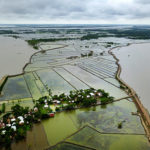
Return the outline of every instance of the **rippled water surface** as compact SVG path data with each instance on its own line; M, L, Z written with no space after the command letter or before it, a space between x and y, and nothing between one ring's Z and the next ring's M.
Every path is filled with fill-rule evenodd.
M149 111L150 113L150 99L149 95L150 91L150 43L145 43L143 44L134 44L127 47L124 47L118 50L118 49L114 51L118 59L119 57L120 61L119 64L120 62L122 69L121 78L133 88L137 93L141 100L141 101L143 104Z
M13 37L4 37L0 36L0 80L3 76L8 75L12 75L22 73L22 69L26 63L28 63L29 60L31 55L35 52L36 52L33 48L28 45L24 40L12 38Z

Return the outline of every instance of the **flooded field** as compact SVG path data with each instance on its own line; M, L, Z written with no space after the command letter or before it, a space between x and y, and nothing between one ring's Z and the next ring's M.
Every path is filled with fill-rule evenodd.
M61 141L67 141L84 146L87 146L91 148L101 149L108 150L106 149L114 150L118 147L119 149L123 149L123 147L127 144L129 150L132 150L132 148L137 148L137 150L143 148L143 150L148 150L150 146L144 134L143 126L140 124L140 120L138 116L131 115L131 112L135 112L136 109L133 103L126 100L122 100L122 101L107 105L107 107L103 107L99 106L95 107L80 109L74 110L76 111L57 113L55 118L43 121L43 125L48 138L49 145L51 146L56 144ZM118 121L122 121L125 120L123 124L122 130L117 128Z
M26 140L12 144L12 149L16 150L22 147L25 149L35 150L34 149L42 150L49 147L50 150L71 150L69 149L76 150L100 149L107 150L125 149L132 150L148 150L150 146L146 137L145 132L140 119L139 115L132 115L137 113L137 110L130 96L129 96L120 88L120 84L116 79L117 66L115 60L107 53L103 55L99 54L102 50L98 52L98 45L92 44L90 42L86 43L78 42L82 45L78 45L76 41L67 41L61 44L61 42L51 43L42 43L41 48L46 51L42 52L38 52L32 56L31 61L24 69L24 74L14 77L8 78L2 90L2 95L0 98L1 102L5 100L7 101L6 111L10 111L11 107L18 102L22 106L26 107L27 106L33 107L34 103L33 99L36 100L43 96L49 95L49 89L51 89L53 95L63 93L67 94L72 90L89 89L87 88L103 89L116 99L113 103L106 105L101 105L93 107L76 109L72 111L57 112L54 118L52 118L42 121L40 125L36 124L31 131L28 132ZM92 48L96 51L92 56L88 56L88 54ZM57 104L49 107L54 110L57 106ZM120 121L122 124L122 128L117 128ZM87 44L90 48L85 48ZM67 43L68 46L64 47ZM82 46L81 49L78 47Z
M150 44L148 43L144 43L146 44L134 44L127 47L120 48L119 50L114 50L114 52L118 59L120 59L119 63L121 64L122 70L121 74L121 78L133 88L137 93L142 103L149 111L150 113L150 100L149 96L150 82L150 78L149 80L150 74Z
M145 140L145 136L141 135L130 135L112 134L102 134L94 129L88 126L87 126L80 131L68 138L67 141L84 146L84 145L88 147L93 148L97 150L133 150L147 150L149 149L149 145L148 141Z
M28 150L26 149L35 150L43 150L47 148L49 146L45 132L42 125L40 124L35 124L32 129L31 131L28 131L26 139L21 141L22 142L14 143L13 143L11 147L12 149L13 150Z

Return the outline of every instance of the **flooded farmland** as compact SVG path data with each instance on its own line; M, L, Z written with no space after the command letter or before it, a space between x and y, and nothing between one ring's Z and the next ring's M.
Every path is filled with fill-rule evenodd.
M49 110L47 114L51 118L45 119L41 118L35 121L33 126L34 127L27 131L26 138L18 142L13 141L11 146L12 150L22 149L39 150L47 149L52 150L102 150L100 149L107 150L150 150L150 145L148 139L147 133L144 127L142 119L131 95L121 87L121 83L116 78L116 74L118 67L114 58L108 52L110 49L121 46L125 46L138 41L122 38L102 38L89 40L80 40L79 38L81 34L74 33L78 39L60 40L55 39L45 42L43 41L37 44L41 51L38 52L32 55L36 50L34 50L21 39L16 39L9 37L1 37L11 42L12 46L0 44L4 49L8 49L14 45L14 59L17 55L18 60L15 61L15 65L14 72L10 73L11 74L21 73L23 68L23 74L9 77L8 78L1 89L0 104L0 111L3 107L4 102L6 107L5 109L8 114L11 110L11 107L17 104L24 107L29 107L30 114L28 110L29 116L36 118L35 111L36 105L42 113L46 112L45 104L48 105ZM96 103L90 107L86 107L83 105L76 105L73 110L69 111L63 108L76 100L69 96L71 92L83 91L90 88L96 91L99 89L104 90L113 100L104 104L102 103L103 97ZM133 64L133 55L138 52L133 53L134 46L137 51L141 50L137 48L139 44L136 45L131 45L132 54L125 50L131 47L125 47L115 51L116 56L121 59L120 63L123 68L121 61L128 65L125 77L130 77L129 72L132 74L131 70L137 73L139 67L143 67L140 64L135 67L129 64L131 59ZM56 97L61 94L70 97L72 100L68 103ZM61 29L59 35L57 32L57 36L53 34L53 37L63 37L66 32L65 30ZM22 34L21 36L30 39L37 36L36 32L33 37L32 34L26 35ZM44 104L40 107L38 107L40 97L44 100ZM139 57L143 55L139 52L135 60L140 62ZM39 38L43 36L42 33L38 34ZM67 37L72 37L72 34L67 34ZM24 52L18 52L21 47ZM124 81L123 71L121 77ZM92 96L88 95L87 94L85 99ZM148 56L146 56L145 61L148 61ZM87 32L82 30L82 34ZM24 55L26 59L21 59ZM32 54L30 62L28 60ZM6 62L3 58L2 63ZM52 103L47 103L48 101L52 101ZM28 63L24 68L23 67L26 63ZM148 73L143 70L146 75ZM34 43L37 40L33 39ZM121 55L122 51L125 53ZM145 69L149 67L146 65ZM10 58L11 62L14 61ZM24 65L20 65L24 62ZM27 47L28 51L25 50ZM7 66L12 68L12 66ZM49 115L54 115L53 117Z
M141 123L140 117L132 114L138 112L134 104L130 98L124 91L120 89L120 84L115 78L115 74L117 67L114 60L108 56L98 56L81 58L80 55L83 51L77 51L70 45L71 50L66 48L59 48L58 44L58 49L52 50L48 50L44 53L40 52L34 55L31 59L31 63L26 66L24 75L9 78L6 83L3 89L3 96L0 97L1 100L15 100L20 99L20 105L22 106L33 105L32 99L37 99L44 95L48 95L48 88L51 89L53 94L59 94L63 93L68 94L70 90L85 89L92 87L97 88L95 89L101 88L107 91L112 96L114 96L115 100L122 99L109 105L78 109L73 111L56 113L54 118L42 121L40 128L40 131L46 139L44 141L39 139L34 126L33 130L28 133L26 141L11 145L13 150L26 144L26 148L36 149L37 145L30 142L33 140L32 134L36 134L36 140L41 142L41 147L38 147L39 150L44 148L55 149L71 148L74 149L96 149L113 150L124 147L128 142L128 150L138 149L139 150L142 148L144 150L148 150L150 146L146 137L144 129ZM71 60L66 59L71 56L78 56L78 58ZM123 122L123 127L120 129L117 127L119 122ZM7 110L14 104L10 102L8 103ZM55 106L49 106L55 110ZM50 45L46 46L50 48Z

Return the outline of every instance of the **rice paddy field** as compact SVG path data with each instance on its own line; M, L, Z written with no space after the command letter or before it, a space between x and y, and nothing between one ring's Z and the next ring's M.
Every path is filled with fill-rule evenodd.
M0 98L1 103L7 103L6 110L10 111L11 106L18 102L23 106L33 107L33 99L36 100L43 96L49 95L48 89L51 89L53 95L63 93L68 94L70 90L89 89L87 88L103 89L115 98L115 102L110 104L97 106L88 108L82 108L71 111L56 113L54 118L42 121L42 124L36 124L31 131L28 132L26 140L17 143L13 143L11 147L14 150L24 149L39 150L45 149L54 150L91 150L95 149L100 150L149 150L150 146L140 119L139 115L132 115L132 113L136 113L137 110L131 98L120 87L120 83L115 79L117 68L115 60L109 55L107 53L103 56L96 53L90 57L82 57L81 53L89 53L90 49L95 49L95 53L98 49L98 46L93 45L88 48L84 48L86 44L76 45L76 42L71 41L64 44L58 42L57 44L43 43L40 46L44 52L39 52L32 56L29 64L24 69L24 74L9 78L3 88L1 97ZM122 129L118 128L118 123L122 122ZM55 108L57 106L50 106ZM69 58L73 56L75 58ZM78 49L81 45L82 47ZM69 46L64 47L65 45Z

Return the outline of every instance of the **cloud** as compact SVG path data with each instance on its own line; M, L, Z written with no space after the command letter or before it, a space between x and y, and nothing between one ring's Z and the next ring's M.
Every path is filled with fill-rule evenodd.
M147 4L145 5L150 4L150 1L148 0L134 0L135 3L144 4L144 5Z
M150 4L149 0L0 0L0 23L122 23L137 23L142 22L139 20L143 20L146 23L150 23L150 15L149 17L150 11Z

